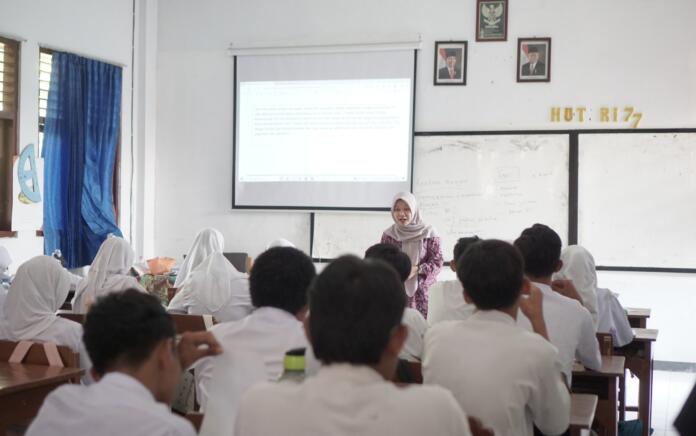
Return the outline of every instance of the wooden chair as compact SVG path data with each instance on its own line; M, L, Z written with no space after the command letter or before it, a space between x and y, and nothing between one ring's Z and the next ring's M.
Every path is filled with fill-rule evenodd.
M215 323L211 315L207 324L204 315L197 315L181 314L169 313L175 324L176 333L181 334L188 331L205 331Z
M596 333L597 340L599 344L600 350L601 355L614 355L613 336L609 333L601 333Z
M59 310L57 313L58 316L78 323L83 324L85 315L86 314L74 313L71 311L67 311Z
M26 364L43 365L48 365L49 363L42 344L38 343L34 343L29 350L22 362ZM79 368L79 354L75 352L70 348L66 346L57 346L58 352L65 367L75 368ZM19 342L0 340L0 362L7 362Z

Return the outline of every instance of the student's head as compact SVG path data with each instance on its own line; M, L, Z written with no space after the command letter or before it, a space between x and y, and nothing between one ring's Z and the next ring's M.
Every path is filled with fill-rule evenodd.
M523 286L523 277L524 263L522 257L517 249L508 243L497 240L482 240L471 245L458 260L457 275L463 286L466 300L482 310L502 310L510 308L517 303Z
M100 377L109 372L116 371L125 372L138 378L150 389L157 400L168 404L172 400L181 371L179 360L175 348L175 331L174 324L159 300L155 296L133 289L112 293L98 299L90 309L85 318L83 340L93 365L93 371Z
M547 226L542 224L534 224L533 226L525 229L518 238L514 241L514 245L518 248L524 258L525 266L525 272L530 279L546 279L550 278L552 274L560 269L562 265L560 260L561 248L561 240L557 233Z
M364 260L351 256L343 256L330 263L316 278L309 289L309 316L305 326L315 354L324 364L345 363L378 367L393 374L398 358L398 354L406 338L407 333L401 322L405 307L406 299L403 282L394 269L379 260Z
M315 268L311 259L300 250L290 247L274 247L264 252L258 256L250 273L249 282L252 304L256 307L273 307L284 310L294 315L298 314L305 309L307 302L307 288L316 274Z
M412 265L409 257L397 247L391 244L382 243L376 244L368 248L365 253L365 259L378 259L383 261L391 266L395 269L402 281L406 281L411 272Z
M465 237L459 238L453 249L453 257L450 263L450 267L452 271L456 272L456 268L457 262L461 256L466 250L472 244L481 240L477 235L470 237Z

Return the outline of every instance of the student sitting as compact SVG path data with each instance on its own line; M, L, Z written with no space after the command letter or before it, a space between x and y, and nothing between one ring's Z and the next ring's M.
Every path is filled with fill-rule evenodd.
M74 313L86 313L93 302L99 297L112 292L117 292L131 288L146 292L140 285L135 277L130 274L135 255L129 243L121 237L109 236L101 245L93 261L86 278L80 281L73 299L72 308Z
M291 349L308 347L301 321L306 313L307 288L316 274L313 263L308 256L295 248L285 247L276 247L266 251L258 257L250 274L250 286L251 300L256 309L247 317L239 321L217 324L210 331L225 348L237 352L257 353L264 361L267 380L277 380L283 372L283 361L285 353ZM197 397L202 409L206 406L211 385L215 358L208 358L200 361L194 366L197 389ZM312 359L308 355L306 360Z
M249 390L242 399L236 422L235 434L239 436L270 435L364 435L470 435L467 419L450 393L440 387L415 385L402 389L387 381L393 376L401 347L406 340L407 330L401 323L406 302L403 281L392 268L380 261L365 261L345 255L328 265L311 285L308 293L310 314L304 323L316 356L323 364L317 375L300 384L286 383L257 385Z
M197 234L191 247L182 264L179 268L174 286L176 288L180 288L190 273L208 257L211 253L223 253L224 247L224 237L218 230L211 228L207 228L202 230Z
M592 256L584 247L577 245L571 245L562 250L561 257L562 266L560 270L553 275L553 280L552 285L558 285L558 280L570 280L581 298L583 306L590 312L596 330L598 322L597 279L594 260Z
M423 338L428 327L428 324L418 310L407 307L404 312L402 323L408 328L408 335L403 347L399 355L401 359L411 362L419 362L422 360L423 348ZM365 259L379 259L385 262L391 266L396 270L403 282L407 280L411 272L411 262L408 256L398 248L390 244L380 243L372 246L365 251Z
M459 280L438 281L430 290L428 315L428 324L433 325L441 321L456 320L462 320L467 318L472 315L475 309L474 305L466 303L463 296L463 290ZM477 236L467 237L459 238L453 249L453 257L449 264L451 270L456 274L456 267L457 261L469 246L481 239Z
M0 319L0 339L15 341L23 340L41 342L52 342L58 345L68 346L75 352L79 353L81 367L86 369L92 366L84 349L82 338L83 330L79 323L59 317L55 314L66 300L71 285L72 275L62 267L58 260L48 256L36 256L20 266L9 290L3 309L3 315Z
M456 274L463 284L465 301L475 304L477 311L466 320L440 323L431 327L426 335L425 354L423 365L424 382L442 386L450 390L466 412L479 418L500 436L533 435L533 424L546 434L560 434L569 426L570 396L562 380L556 349L547 341L540 291L523 278L523 261L519 251L503 241L489 240L475 243L459 258ZM535 334L528 332L514 324L520 308L531 320ZM527 293L528 297L521 297L521 292Z
M36 418L27 431L26 436L52 435L59 436L89 435L170 436L192 436L196 433L188 421L170 413L168 405L172 400L182 370L200 357L220 353L220 346L208 332L184 333L179 343L175 346L175 329L171 319L156 297L132 289L99 298L87 314L84 326L84 338L87 349L94 364L93 371L100 380L88 387L68 385L57 388L47 397Z
M536 224L525 230L513 243L520 251L524 259L526 276L541 290L543 296L544 314L550 341L559 350L559 357L566 380L570 386L573 364L576 359L587 368L597 371L601 366L601 356L591 315L579 302L554 291L551 286L552 274L560 270L562 263L560 259L561 243L560 237L550 227L540 224ZM523 314L517 318L517 324L529 330L533 329L530 322Z

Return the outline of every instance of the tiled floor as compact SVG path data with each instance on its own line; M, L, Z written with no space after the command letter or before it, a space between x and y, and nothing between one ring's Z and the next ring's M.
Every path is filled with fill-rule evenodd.
M653 396L652 419L653 436L679 436L672 424L674 420L681 409L687 397L696 383L696 373L686 372L654 371L653 378ZM627 387L628 403L632 405L637 405L638 386L637 379L628 377L627 382ZM635 413L627 413L626 419L636 419Z

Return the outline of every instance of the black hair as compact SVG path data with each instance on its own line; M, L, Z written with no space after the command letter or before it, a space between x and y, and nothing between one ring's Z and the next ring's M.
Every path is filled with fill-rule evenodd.
M453 249L453 256L452 260L456 263L460 257L466 250L472 244L481 240L478 236L475 235L471 237L463 237L458 239Z
M396 327L400 326L406 303L404 285L394 269L381 260L362 260L353 256L343 256L330 263L316 278L309 289L309 331L314 353L324 364L343 363L362 365L372 365L378 363Z
M514 245L520 250L525 262L525 272L530 276L537 278L547 277L552 275L555 271L560 259L561 251L561 240L558 234L548 226L541 224L534 224L534 225L522 231L521 235L514 241Z
M294 315L307 305L307 288L316 274L316 270L312 261L304 252L292 247L274 247L267 250L257 257L250 272L249 283L252 304L256 307L273 307L284 310Z
M391 244L379 243L368 248L365 253L365 259L380 259L394 268L401 278L402 281L406 281L408 278L411 272L412 265L409 257L397 247Z
M523 281L524 261L518 250L513 246L506 242L498 240L482 240L471 245L459 259L456 271L466 293L478 309L485 310L504 309L512 306L518 300L522 287Z
M157 297L134 289L128 289L122 292L114 292L98 299L90 308L85 318L84 325L83 340L94 369L99 375L103 375L119 364L136 367L143 363L162 340L175 337L175 328L172 320Z

